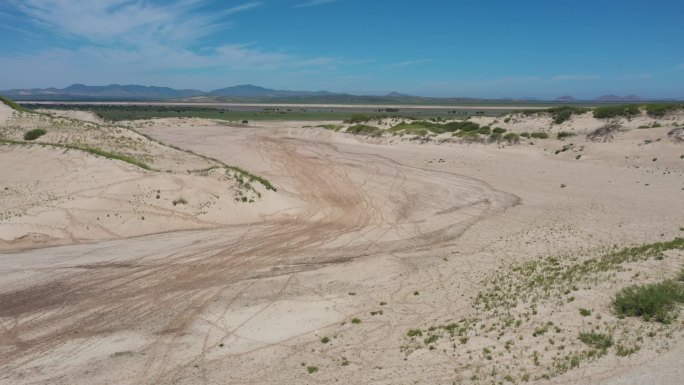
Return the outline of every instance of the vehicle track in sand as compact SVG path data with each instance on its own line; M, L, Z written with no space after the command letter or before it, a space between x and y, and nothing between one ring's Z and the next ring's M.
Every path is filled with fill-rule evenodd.
M482 182L452 174L409 167L378 155L344 152L331 144L299 138L289 138L273 131L256 134L248 132L238 144L259 153L270 169L269 176L284 194L290 194L305 202L307 206L265 218L262 223L183 233L182 248L160 247L175 234L96 244L69 246L69 252L79 256L117 254L116 261L62 267L54 279L19 290L0 293L0 383L38 383L27 376L44 362L53 362L78 357L108 336L131 331L147 337L142 364L133 369L134 375L120 383L156 384L177 382L191 366L204 367L209 348L217 341L239 334L240 328L261 313L257 312L235 327L225 328L214 320L213 330L199 336L192 325L204 320L207 311L225 296L233 297L223 305L223 313L212 317L219 320L225 318L234 301L240 296L239 286L278 276L288 276L287 280L260 305L263 313L293 287L304 290L293 278L293 274L378 254L399 256L403 253L448 245L473 224L489 215L502 212L517 203L516 197L495 190ZM215 141L215 147L189 148L222 159L230 138ZM285 345L297 335L269 344L258 343L260 350L273 345ZM187 344L188 334L195 337L189 348L179 352L178 347ZM68 369L54 375L70 376ZM210 382L204 372L204 383ZM26 251L34 255L42 251Z

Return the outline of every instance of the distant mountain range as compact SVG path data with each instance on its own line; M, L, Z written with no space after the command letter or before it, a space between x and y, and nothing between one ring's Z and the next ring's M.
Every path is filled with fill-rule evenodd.
M0 94L16 100L29 101L49 100L54 101L75 101L98 100L108 101L123 100L178 100L230 102L270 102L277 101L282 102L321 103L448 103L456 103L485 101L487 99L467 98L435 98L414 96L393 92L385 96L362 95L355 95L325 91L296 91L271 89L253 85L241 85L217 89L208 92L191 89L178 90L166 87L155 87L136 85L124 85L114 84L106 86L90 86L79 84L75 84L61 89L54 88L36 89L15 89L0 91ZM522 101L519 99L499 99L503 101Z
M486 101L511 102L539 102L535 99L514 99L510 98L500 99L465 98L436 98L415 96L394 92L384 96L362 95L355 95L325 91L296 91L271 89L253 85L240 85L213 90L208 92L192 89L185 89L179 90L167 87L160 87L136 85L123 85L115 84L104 86L89 86L81 84L75 84L61 89L54 88L34 89L15 89L0 91L0 94L16 100L33 101L45 100L62 101L108 100L112 101L119 100L180 100L230 102L269 102L330 103L403 103L410 104L433 103L474 103ZM634 102L644 100L635 95L624 96L610 95L605 95L593 100L580 100L568 95L557 98L555 102L576 102L583 101L606 102Z
M635 102L643 101L645 100L636 95L621 96L615 95L604 95L595 99L591 100L585 100L577 99L569 95L565 95L555 99L555 101L562 102L575 102L584 101L607 102Z

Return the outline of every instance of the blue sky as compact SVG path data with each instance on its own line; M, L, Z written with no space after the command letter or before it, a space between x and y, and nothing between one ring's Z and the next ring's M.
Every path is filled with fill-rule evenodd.
M684 1L595 0L591 1L379 0L170 0L1 0L0 13L0 88L63 87L73 83L96 85L113 83L155 85L207 90L248 83L274 88L301 90L322 90L380 95L393 91L429 96L526 97L554 98L565 94L586 98L609 94L684 98Z

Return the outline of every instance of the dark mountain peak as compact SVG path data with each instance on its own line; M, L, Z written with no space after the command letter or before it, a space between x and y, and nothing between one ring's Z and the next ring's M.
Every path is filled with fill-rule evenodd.
M266 88L250 84L246 84L244 85L240 85L218 89L208 92L211 94L219 96L236 97L263 97L268 98L291 97L318 96L325 95L331 95L331 93L324 91L302 91L280 90Z
M400 93L396 92L392 91L394 92L391 92L386 96L391 97L410 97L410 95Z

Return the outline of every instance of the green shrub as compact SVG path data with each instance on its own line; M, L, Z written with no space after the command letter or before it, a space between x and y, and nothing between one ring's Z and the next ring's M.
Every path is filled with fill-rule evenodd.
M320 340L322 344L326 344L329 343L330 340L329 337L325 336L326 337L321 338L321 340Z
M582 342L592 347L597 349L604 350L608 348L613 345L613 341L612 336L607 334L597 333L593 331L588 333L580 333L579 338Z
M412 329L408 331L407 334L408 337L421 336L423 335L422 331L418 329Z
M23 139L29 141L34 140L46 134L47 132L46 130L38 128L39 129L34 129L29 131L24 134Z
M502 134L506 132L507 130L503 128L499 127L495 127L492 131L492 133L497 134Z
M474 131L477 132L478 134L489 135L491 132L491 130L489 126L484 126Z
M478 130L480 128L479 124L473 122L467 121L458 121L456 122L449 122L443 125L445 130L449 132L461 131L465 131L469 132Z
M530 134L530 137L537 139L548 139L549 137L549 136L546 132L538 131L539 132L534 132Z
M578 114L576 115L584 114L590 110L586 108L573 107L569 106L563 106L551 108L547 110L552 116L554 124L560 124L570 119L573 114Z
M307 368L307 372L310 374L312 374L318 372L319 368L316 366L308 366Z
M580 315L584 317L589 316L591 315L591 311L587 309L583 308L580 308L579 311Z
M559 139L563 139L569 137L571 137L577 135L573 132L565 131L560 131L562 132L558 132L557 137Z
M506 133L502 138L510 143L515 143L519 142L519 137L520 137L517 133L509 132L510 133Z
M629 316L642 317L645 321L654 320L663 323L669 323L677 309L678 304L684 302L684 289L680 283L670 280L641 286L636 285L628 287L618 292L613 302L613 309L618 316Z
M602 119L620 117L624 117L629 118L640 114L640 110L639 106L634 104L628 105L616 105L608 106L596 107L593 112L593 116L598 119Z

